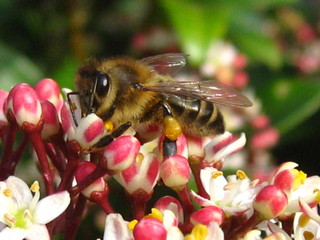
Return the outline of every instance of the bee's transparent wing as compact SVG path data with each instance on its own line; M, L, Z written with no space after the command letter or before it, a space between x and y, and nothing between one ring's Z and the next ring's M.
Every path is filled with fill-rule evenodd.
M245 96L241 93L235 89L225 85L217 81L211 80L207 80L203 81L184 81L162 82L152 86L142 86L146 90L157 92L164 94L170 94L180 96L188 97L205 101L214 103L215 104L231 106L236 107L248 107L252 106L252 102Z
M151 67L151 71L152 70L160 74L164 75L166 74L173 75L186 65L186 60L187 54L179 53L169 53L165 54L162 54L144 58L140 60L143 63Z

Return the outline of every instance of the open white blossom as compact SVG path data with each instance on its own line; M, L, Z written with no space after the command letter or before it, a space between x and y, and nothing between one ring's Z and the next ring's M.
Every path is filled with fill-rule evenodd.
M70 202L70 197L67 191L60 192L46 197L39 201L40 195L38 182L34 182L30 188L30 190L25 182L18 178L11 175L7 180L0 182L0 222L6 226L0 231L0 240L21 240L19 239L36 240L40 239L43 240L50 239L48 231L45 225L60 215L66 209ZM31 191L35 193L33 197Z

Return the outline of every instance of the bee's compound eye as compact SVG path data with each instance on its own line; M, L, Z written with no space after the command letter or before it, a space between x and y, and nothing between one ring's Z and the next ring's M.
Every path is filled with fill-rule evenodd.
M107 95L107 94L109 90L110 83L110 79L108 75L103 73L99 73L97 76L96 94L101 97Z

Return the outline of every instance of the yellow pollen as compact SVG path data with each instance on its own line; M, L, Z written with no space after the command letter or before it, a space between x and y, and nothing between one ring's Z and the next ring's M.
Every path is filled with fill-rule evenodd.
M31 185L30 190L33 192L38 192L40 188L39 183L40 182L36 181Z
M151 213L144 217L147 218L153 218L157 219L162 222L163 222L163 215L161 211L156 208L152 208L151 211Z
M207 226L201 224L197 224L193 229L191 233L184 238L184 240L205 240L208 234L208 230Z
M303 235L305 239L306 240L311 240L315 238L313 237L315 237L313 233L308 231L305 231L303 234Z
M136 163L137 161L138 166L141 166L142 162L144 158L144 155L141 153L139 153L136 158Z
M106 121L104 124L104 128L108 131L112 131L114 128L113 123L110 121Z
M307 173L306 175L303 171L298 171L297 169L293 169L290 171L294 174L295 178L293 185L293 190L297 190L300 186L300 185L304 184L305 181L307 177Z
M270 236L263 239L264 240L275 240L277 239L273 236Z
M172 141L175 141L180 135L182 131L181 127L177 120L171 116L166 116L164 119L164 133L167 138Z
M13 195L13 191L11 189L7 188L8 189L4 189L3 194L7 197L12 197Z
M221 171L217 171L211 174L213 175L211 177L214 179L218 177L223 175L223 173Z
M319 204L320 202L320 191L318 189L313 192L317 193L316 200Z
M8 213L5 213L4 216L5 221L7 225L11 228L14 227L16 220L16 218L12 215Z
M247 178L247 176L244 171L240 170L237 170L236 175L240 180L243 180Z
M73 102L72 102L70 107L74 112L77 108L77 107L75 103Z
M302 214L299 219L298 224L300 227L304 227L307 226L308 222L309 224L310 218L304 214Z
M137 220L133 220L129 222L128 225L128 229L132 231L133 231L134 228L138 222Z

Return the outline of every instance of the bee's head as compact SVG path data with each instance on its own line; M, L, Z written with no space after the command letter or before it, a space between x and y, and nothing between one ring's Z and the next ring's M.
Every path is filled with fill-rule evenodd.
M96 113L102 104L105 104L105 100L110 92L111 86L111 79L108 73L99 70L100 63L95 59L91 59L85 63L82 67L80 67L76 75L76 82L75 80L77 90L80 96L80 102L82 114L84 116L94 112Z

